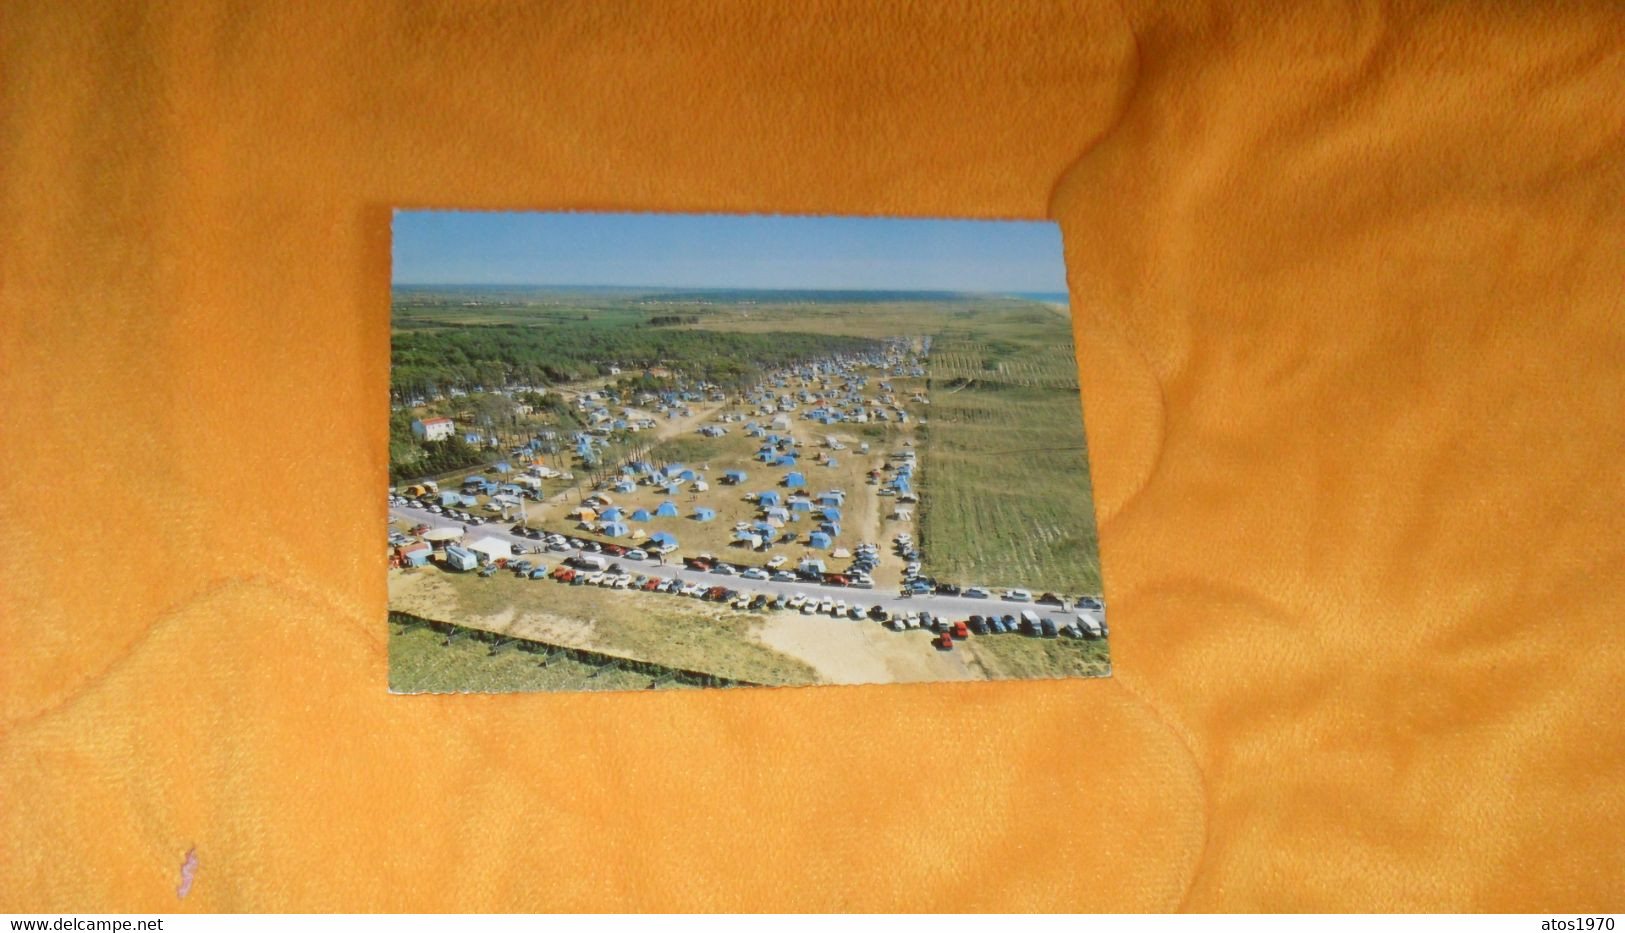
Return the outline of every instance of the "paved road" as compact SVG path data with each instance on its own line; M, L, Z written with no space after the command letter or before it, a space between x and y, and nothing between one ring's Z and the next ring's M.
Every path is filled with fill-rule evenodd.
M742 579L738 576L694 571L683 567L680 562L661 566L653 559L639 561L603 555L606 560L620 563L627 571L709 585L723 585L744 593L793 596L797 593L870 606L880 605L894 612L926 611L958 621L974 614L1018 615L1023 608L1031 608L1041 616L1051 616L1060 624L1071 620L1071 612L1054 606L1012 602L996 598L984 599L930 595L904 597L891 590L869 590L800 581L783 583ZM390 517L440 527L462 528L462 524L419 508L389 506ZM487 524L469 527L468 539L493 538L534 548L539 542L512 534L502 525ZM570 556L574 552L546 552L542 555L525 555L535 560L539 557L556 563Z

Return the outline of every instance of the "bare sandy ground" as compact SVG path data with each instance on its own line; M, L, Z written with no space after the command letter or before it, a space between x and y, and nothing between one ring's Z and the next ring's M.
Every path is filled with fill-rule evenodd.
M824 681L834 684L897 683L984 679L984 675L966 650L938 651L929 646L930 635L925 632L893 633L871 623L832 619L826 616L773 613L754 634L771 649L795 657L814 667Z

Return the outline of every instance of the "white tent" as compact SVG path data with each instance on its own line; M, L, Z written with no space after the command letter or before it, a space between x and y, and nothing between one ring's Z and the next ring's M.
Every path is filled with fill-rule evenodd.
M495 537L488 536L466 545L466 549L482 554L491 560L510 557L512 553L510 545L506 542Z

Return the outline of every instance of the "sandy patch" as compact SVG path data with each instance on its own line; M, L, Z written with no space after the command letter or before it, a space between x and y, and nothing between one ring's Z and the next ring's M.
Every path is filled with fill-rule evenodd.
M983 674L969 666L964 651L941 652L930 645L930 635L922 632L893 633L871 622L858 622L780 612L771 614L753 634L770 648L811 665L825 681L835 684L866 684L981 679Z

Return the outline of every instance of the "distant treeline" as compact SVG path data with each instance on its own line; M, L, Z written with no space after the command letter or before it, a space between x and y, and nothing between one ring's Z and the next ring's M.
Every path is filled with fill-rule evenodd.
M836 354L870 352L881 348L881 342L866 338L802 333L754 333L601 326L567 323L549 327L490 325L437 330L396 332L392 336L392 390L398 399L439 393L451 388L469 389L519 384L551 385L608 374L612 364L624 369L665 366L693 377L732 387L756 381L764 370Z
M646 323L650 326L660 327L665 326L672 326L697 323L699 319L699 315L655 315L650 317Z

